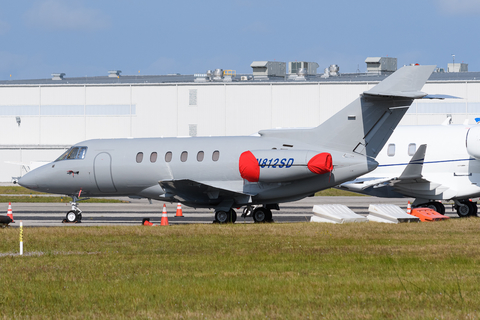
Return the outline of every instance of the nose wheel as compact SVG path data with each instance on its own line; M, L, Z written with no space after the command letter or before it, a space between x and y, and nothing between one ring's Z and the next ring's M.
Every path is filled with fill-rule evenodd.
M70 202L71 206L71 210L67 212L65 221L63 222L72 223L80 223L82 219L82 211L78 208L77 203L77 201L81 201L80 200L76 195L70 197L72 197L72 202ZM83 199L81 200L86 200L87 199Z
M77 222L81 222L82 216L81 212L73 210L71 210L67 212L66 217L66 222L72 223Z

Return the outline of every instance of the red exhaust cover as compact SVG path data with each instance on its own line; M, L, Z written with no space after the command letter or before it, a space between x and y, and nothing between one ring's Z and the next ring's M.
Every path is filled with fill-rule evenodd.
M257 160L255 156L249 151L245 151L240 155L239 162L239 170L242 178L250 182L258 182L260 173L260 168Z
M322 174L330 172L333 170L332 156L328 153L320 153L311 158L307 165L309 170L314 173L317 174Z

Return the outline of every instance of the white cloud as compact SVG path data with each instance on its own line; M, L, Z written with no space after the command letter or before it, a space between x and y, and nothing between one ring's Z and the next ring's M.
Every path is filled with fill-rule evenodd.
M437 0L440 9L443 13L451 15L463 15L480 14L480 0Z
M105 15L99 10L84 7L80 2L76 1L48 0L44 0L36 3L28 10L24 16L24 18L29 25L54 30L86 30L91 31L108 28L111 24L111 20L109 16Z
M0 22L0 35L4 35L4 34L8 33L9 29L10 31L10 26L7 22L1 21Z

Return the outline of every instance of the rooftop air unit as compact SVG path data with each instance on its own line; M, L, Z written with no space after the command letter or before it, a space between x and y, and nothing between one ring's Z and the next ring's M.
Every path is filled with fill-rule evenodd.
M464 63L448 63L448 72L468 72L468 64Z
M112 77L116 78L120 77L120 73L123 71L120 70L111 70L107 72L109 73L108 77Z
M317 68L320 66L315 62L310 62L298 61L300 62L294 61L296 62L289 62L288 65L288 71L289 75L293 75L297 74L300 69L305 68L307 73L307 75L316 75L317 73Z
M286 62L268 61L255 61L250 65L253 70L253 75L255 79L268 79L271 77L286 77Z
M387 57L368 57L365 61L367 65L367 73L376 74L380 74L389 73L393 72L397 70L397 58Z
M63 80L63 78L65 75L65 73L52 73L51 76L52 76L52 80Z

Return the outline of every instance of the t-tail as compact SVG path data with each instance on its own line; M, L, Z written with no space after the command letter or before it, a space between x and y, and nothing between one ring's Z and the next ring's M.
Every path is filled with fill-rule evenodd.
M383 147L406 112L415 99L420 99L428 95L420 91L436 66L417 66L405 66L394 73L371 89L365 92L357 99L319 126L313 129L316 137L322 137L322 144L334 149L345 150L375 158Z
M317 127L294 132L290 130L278 131L263 131L259 133L265 136L287 137L303 141L312 145L319 145L324 148L362 155L375 158L389 138L414 100L424 98L427 94L420 91L436 66L417 66L405 66L394 73L371 89L364 92L354 101Z

